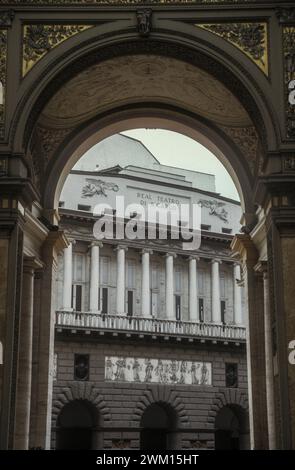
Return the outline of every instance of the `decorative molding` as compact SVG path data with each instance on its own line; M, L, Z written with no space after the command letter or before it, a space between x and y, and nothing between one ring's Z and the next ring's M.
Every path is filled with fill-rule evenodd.
M104 423L111 421L111 414L109 408L108 408L104 398L101 394L99 389L94 384L90 382L81 381L74 381L68 383L67 387L62 388L62 390L58 391L57 395L53 401L52 414L52 423L54 428L57 423L58 416L63 408L65 406L75 400L84 400L92 404L98 410L100 415L103 419Z
M225 206L225 203L215 200L207 200L201 199L203 200L199 200L199 204L201 207L205 207L209 209L209 214L217 216L218 218L227 223L228 223L228 212L222 207Z
M280 24L287 24L294 23L295 21L295 8L293 7L289 8L278 8L276 13Z
M133 419L135 423L140 423L143 415L146 409L151 405L155 403L160 404L168 405L177 415L180 424L184 427L189 423L188 413L185 405L178 395L177 392L173 391L170 387L161 385L152 385L149 390L145 390L135 408L134 413Z
M0 11L0 28L5 27L9 27L11 26L15 15L13 10L10 10L6 11Z
M245 54L268 76L269 72L268 67L268 36L267 23L260 23L254 22L252 23L233 23L211 24L196 24L195 26L199 27L211 32L217 36L221 37L235 46Z
M150 9L141 9L143 10L139 10L136 12L137 22L137 30L140 36L143 37L148 37L150 34L152 27L152 10Z
M295 26L287 26L283 28L283 42L284 64L284 73L285 95L286 119L286 132L289 139L295 140L295 106L290 99L290 85L293 80L295 80Z
M32 24L30 25L25 25L23 29L23 60L22 73L24 77L31 69L33 66L43 58L46 54L66 40L81 32L93 27L93 25L85 25L81 24L77 25L69 24L59 24L55 25L49 24Z
M82 188L82 197L84 198L89 197L93 197L94 195L103 196L107 197L106 191L112 191L116 192L119 190L119 186L117 184L101 180L90 178L86 178L86 180L87 184Z
M0 29L0 85L1 89L0 92L1 96L0 103L0 140L4 139L4 132L5 110L5 92L6 86L7 52L7 30L3 29Z
M254 174L257 166L258 150L259 139L258 135L254 126L242 127L237 127L219 126L234 142L238 146L239 150L243 153L249 165L252 174Z

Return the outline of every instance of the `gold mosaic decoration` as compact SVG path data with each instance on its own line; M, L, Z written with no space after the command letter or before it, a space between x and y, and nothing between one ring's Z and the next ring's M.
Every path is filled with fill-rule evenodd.
M25 25L23 29L23 60L22 73L24 77L32 68L38 62L50 51L71 37L94 26L92 25L69 25L61 24L57 25L47 24L33 24Z
M198 27L207 30L220 37L221 37L235 46L245 54L268 76L269 72L268 57L268 31L266 23L233 23L211 24L194 24Z

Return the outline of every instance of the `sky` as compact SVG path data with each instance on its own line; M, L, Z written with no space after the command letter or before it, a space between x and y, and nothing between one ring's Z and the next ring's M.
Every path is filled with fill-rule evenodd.
M216 191L222 195L236 200L240 199L234 184L230 176L224 167L216 157L206 148L194 140L181 134L167 130L157 129L137 129L120 133L141 141L148 149L162 164L213 174L216 176Z

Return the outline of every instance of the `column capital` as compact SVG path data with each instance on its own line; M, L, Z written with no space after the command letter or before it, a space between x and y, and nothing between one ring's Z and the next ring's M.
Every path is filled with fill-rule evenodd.
M260 260L253 268L256 274L257 275L261 275L265 278L269 277L268 276L268 265L267 261L263 260Z
M198 256L190 255L188 258L189 261L195 260L196 262L200 261L200 257Z
M149 255L153 254L153 250L148 248L145 248L141 250L141 254L151 254Z
M215 258L211 260L210 263L213 264L215 263L222 264L222 260L216 259Z
M23 268L24 272L31 272L33 276L35 270L42 270L45 266L45 265L39 258L32 256L25 256L24 259L23 264Z
M95 241L91 242L88 246L88 248L98 247L101 248L103 247L103 243L100 241Z
M166 254L165 252L164 258L167 258L172 256L174 259L177 258L177 254L172 252L167 252Z
M114 251L124 250L126 253L128 250L128 246L124 245L118 245L114 247Z

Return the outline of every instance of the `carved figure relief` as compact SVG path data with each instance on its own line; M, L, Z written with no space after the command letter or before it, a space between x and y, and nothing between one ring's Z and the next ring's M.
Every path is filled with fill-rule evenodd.
M150 9L145 9L141 10L138 10L136 14L137 18L137 29L140 36L145 37L149 36L149 35L151 31L152 22L151 24L152 16L152 10Z
M92 197L95 195L101 195L107 197L107 195L106 191L112 191L116 192L119 190L119 186L117 184L108 182L102 180L98 180L91 178L87 178L86 180L87 184L82 188L82 197L84 198L88 197Z
M211 363L206 362L184 361L144 358L105 357L105 380L116 382L132 382L170 384L205 385L212 385L212 376Z
M228 212L224 209L225 203L215 200L200 200L199 203L201 207L205 207L209 209L209 214L217 216L220 219L227 223L228 223Z
M0 141L4 136L4 121L5 99L6 77L7 53L7 31L0 29ZM1 29L1 24L0 27Z

